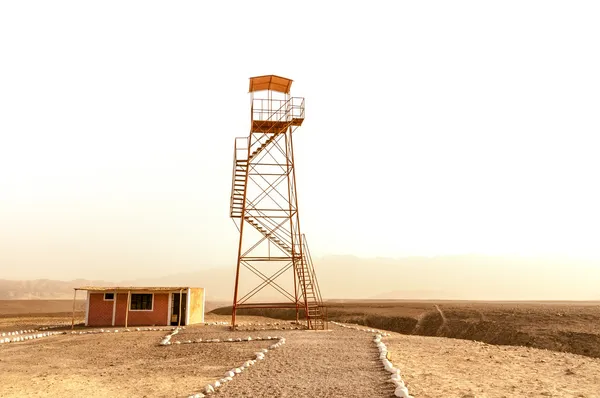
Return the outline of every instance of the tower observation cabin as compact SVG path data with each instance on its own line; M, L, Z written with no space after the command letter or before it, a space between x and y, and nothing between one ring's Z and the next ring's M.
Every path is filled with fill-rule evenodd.
M294 309L297 321L303 323L310 329L326 329L326 314L305 235L301 233L300 226L293 145L293 134L303 123L305 116L305 98L291 96L290 91L293 80L273 75L250 77L249 91L251 96L250 129L248 136L235 138L232 184L230 203L230 214L239 232L239 240L232 314L232 327L236 328L236 312L241 309L269 308Z

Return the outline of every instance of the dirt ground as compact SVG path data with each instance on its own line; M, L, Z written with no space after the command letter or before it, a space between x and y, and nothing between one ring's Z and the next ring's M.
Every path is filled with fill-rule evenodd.
M406 334L455 338L480 341L497 345L525 346L571 353L600 358L600 302L479 302L457 301L424 301L416 302L397 300L346 300L328 302L328 311L330 319L343 322L356 323Z
M600 359L527 347L497 346L471 341L435 337L409 336L393 333L385 341L392 355L392 362L401 370L410 392L416 398L429 398L450 397L465 398L469 397L486 398L521 397L600 398Z
M164 331L134 332L124 333L121 327L121 332L90 335L61 335L30 341L0 345L0 397L81 397L85 396L106 397L173 397L186 396L223 376L226 371L252 358L254 353L274 342L260 341L245 343L197 344L186 344L167 346L158 346L160 339L169 332ZM225 326L197 326L188 328L189 334L206 339L249 334L245 332L230 333Z
M240 316L241 331L232 332L224 325L190 326L173 337L172 342L252 337L252 342L191 343L159 346L158 342L167 332L129 332L77 335L68 334L21 342L0 345L0 397L116 397L185 397L201 391L204 386L224 376L226 372L253 358L256 352L273 344L273 340L261 341L255 337L279 336L286 338L286 344L267 353L266 357L218 390L214 397L393 397L394 388L380 363L371 333L330 325L331 330L319 332L292 329L294 325L278 320L260 317ZM600 359L568 353L525 347L497 346L474 341L393 333L383 341L388 345L394 365L400 369L412 396L416 398L442 398L558 397L600 398ZM70 317L52 316L41 312L41 316L0 316L0 332L70 321ZM452 310L446 306L434 304L433 310L439 314L443 326L452 320ZM229 321L228 316L208 315L207 321Z
M34 314L38 315L43 314L54 315L61 314L61 316L71 316L73 308L73 300L0 300L0 317L4 317L12 315L29 314ZM80 312L84 311L86 300L77 300L75 303L75 309Z
M239 317L244 330L232 332L224 325L190 326L173 337L173 345L165 347L157 344L167 332L124 332L87 335L59 335L38 340L0 345L0 397L76 397L85 396L108 397L183 397L201 391L204 386L224 376L227 371L254 357L254 353L273 344L273 340L257 341L256 337L286 337L286 344L278 349L270 351L265 359L216 392L215 396L232 397L246 396L251 397L271 396L276 397L392 397L393 389L377 360L377 350L369 336L339 328L327 331L290 330L296 326L278 320L256 317ZM180 342L211 339L245 338L249 336L253 338L252 342L174 344ZM226 317L209 316L206 321L226 320ZM279 325L265 327L266 322ZM352 374L352 381L346 378ZM251 326L258 323L264 326Z

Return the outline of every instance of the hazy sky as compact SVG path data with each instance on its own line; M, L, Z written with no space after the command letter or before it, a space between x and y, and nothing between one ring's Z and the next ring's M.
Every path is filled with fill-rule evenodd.
M0 278L71 277L102 278L132 278L148 270L162 274L235 263L238 234L228 214L234 137L249 134L248 77L273 73L293 79L292 94L306 97L306 121L294 136L301 222L313 255L350 254L366 257L474 253L490 254L563 255L600 259L599 111L600 107L600 4L595 1L499 1L361 2L359 7L344 2L168 2L119 0L97 2L67 1L0 2Z

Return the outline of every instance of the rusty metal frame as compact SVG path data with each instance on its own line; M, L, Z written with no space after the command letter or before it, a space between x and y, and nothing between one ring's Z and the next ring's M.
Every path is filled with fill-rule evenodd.
M310 253L300 227L292 135L305 119L304 98L293 97L288 93L274 95L270 90L259 92L251 91L251 128L248 136L235 138L232 186L230 201L230 214L240 234L239 239L232 313L232 328L236 328L236 311L241 308L293 308L296 312L296 320L299 320L300 309L304 310L307 326L312 329L326 328L325 313ZM284 302L256 302L251 299L268 286L284 298ZM240 292L240 271L244 269L249 271L261 281L245 293ZM278 282L290 274L290 269L293 275L293 290L286 289ZM266 274L260 268L269 264L277 269Z

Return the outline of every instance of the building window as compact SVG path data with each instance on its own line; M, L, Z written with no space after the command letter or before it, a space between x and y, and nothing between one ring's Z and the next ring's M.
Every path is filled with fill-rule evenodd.
M104 300L107 301L113 301L114 299L114 293L104 293Z
M153 298L153 294L131 294L131 301L130 310L152 310Z

